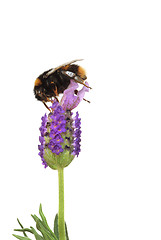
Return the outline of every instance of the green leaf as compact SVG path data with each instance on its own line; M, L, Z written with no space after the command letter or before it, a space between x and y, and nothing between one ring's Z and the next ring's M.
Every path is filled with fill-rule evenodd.
M19 219L17 217L17 220L21 228L24 229L24 228ZM27 237L27 233L26 235L25 231L23 231L24 236Z
M59 236L58 223L58 214L56 214L54 221L54 232L58 240L59 240ZM65 224L65 228L66 240L70 240L69 239L67 228L66 221Z
M54 221L54 232L58 240L59 240L59 236L58 225L58 214L56 214Z
M45 216L42 210L42 206L40 203L39 212L39 213L42 219L42 223L47 230L49 231L54 238L55 239L56 238L57 240L57 237L50 228L48 224Z
M37 233L35 229L32 227L31 228L32 232L34 235L36 239L37 240L43 240L43 237Z
M28 232L32 233L35 237L36 240L59 240L52 230L50 228L47 222L47 220L42 210L42 206L40 203L39 212L41 219L35 215L31 215L34 220L36 223L36 228L40 231L42 235L41 235L32 227L28 228L24 228L22 224L20 222L18 218L17 220L18 222L21 228L22 229L14 229L14 231L22 232L24 235L24 237L16 235L13 234L13 236L20 240L32 240L27 236L26 232Z
M68 231L67 230L67 226L65 222L65 230L66 236L66 240L69 240Z
M49 227L45 216L43 213L42 209L42 205L40 203L39 212L39 213L41 217L43 222L44 222L47 227Z
M35 221L36 222L39 220L41 220L35 215L31 215L32 217Z
M55 235L48 226L47 228L46 225L35 215L31 215L36 222L36 226L37 228L42 234L45 240L58 240Z
M32 233L32 230L28 228L25 228L21 229L14 229L14 231L24 232L23 233L26 234L25 232L29 232ZM25 235L26 237L28 236L26 235Z
M49 230L45 228L41 222L39 222L40 230L44 236L48 238L50 240L57 240L57 239L54 233L52 231L52 233L48 231Z
M36 223L36 228L42 233L44 240L49 240L48 236L46 236L46 233L45 235L41 227L41 220L35 215L31 215Z
M20 240L33 240L27 237L24 237L16 235L13 234L13 236Z

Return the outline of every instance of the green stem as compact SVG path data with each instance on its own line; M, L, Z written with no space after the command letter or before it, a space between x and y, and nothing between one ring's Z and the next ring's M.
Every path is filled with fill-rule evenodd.
M59 236L59 240L65 240L65 230L64 213L64 170L65 169L62 168L58 169L58 173L59 187L59 203L58 220L58 224Z

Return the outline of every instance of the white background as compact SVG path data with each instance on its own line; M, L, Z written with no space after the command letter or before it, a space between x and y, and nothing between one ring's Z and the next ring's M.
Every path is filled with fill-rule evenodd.
M86 59L80 63L87 70L88 81L93 89L86 96L92 103L82 102L78 108L82 121L82 150L78 159L75 159L69 167L65 169L65 217L68 227L70 240L93 239L122 240L161 240L161 92L161 13L160 1L139 0L131 1L121 1L115 0L107 1L71 0L67 1L43 0L7 0L0 3L0 22L1 26L0 39L0 56L1 64L0 81L1 125L0 209L0 235L3 240L14 239L11 235L18 226L16 220L17 216L25 227L35 226L30 214L38 214L40 201L51 228L58 208L57 179L57 172L50 169L44 169L39 158L37 149L41 117L46 111L45 106L34 99L33 86L35 78L44 71L70 60L81 58Z

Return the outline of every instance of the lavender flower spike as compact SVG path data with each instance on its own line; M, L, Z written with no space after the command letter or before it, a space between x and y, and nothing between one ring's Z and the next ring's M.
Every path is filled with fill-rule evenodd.
M42 124L40 128L40 132L41 136L39 138L40 144L38 147L40 156L45 167L49 166L53 169L63 168L67 166L71 163L75 156L79 157L78 156L80 151L80 147L81 137L80 139L81 132L80 127L81 121L77 112L75 117L73 119L71 110L63 110L62 106L55 100L51 106L52 112L42 118Z

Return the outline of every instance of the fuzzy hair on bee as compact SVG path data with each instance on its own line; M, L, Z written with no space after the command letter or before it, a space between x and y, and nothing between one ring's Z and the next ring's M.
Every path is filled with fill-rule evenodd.
M46 106L46 102L51 102L53 96L58 102L58 98L59 94L63 93L68 87L71 79L78 83L82 84L89 88L91 88L84 83L84 82L87 78L85 70L80 66L76 64L72 64L78 61L83 60L81 59L77 59L61 65L57 67L44 72L35 80L34 87L34 92L36 99L43 102L45 106L49 109L47 105Z

